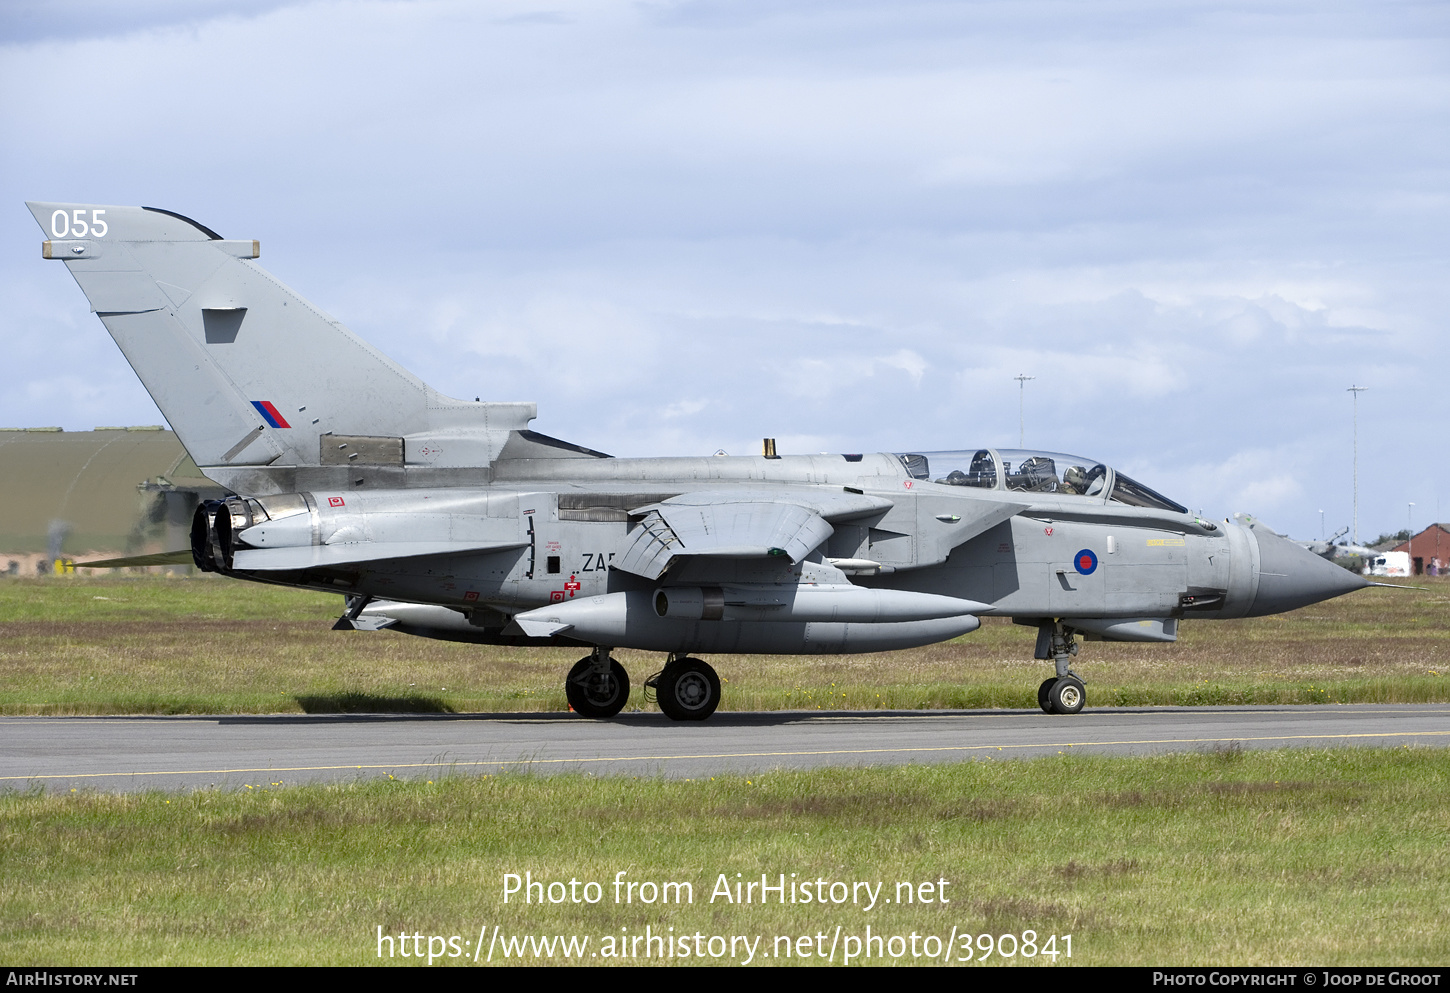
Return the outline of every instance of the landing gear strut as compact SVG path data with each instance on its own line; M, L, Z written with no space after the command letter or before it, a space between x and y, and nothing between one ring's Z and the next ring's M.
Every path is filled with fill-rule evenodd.
M646 685L655 689L660 710L669 718L676 721L703 721L714 713L721 699L721 682L712 667L699 658L671 656L662 671L647 681Z
M622 665L611 657L607 647L597 647L591 655L582 659L572 667L565 681L565 691L570 707L581 716L600 719L613 717L621 711L628 699L630 688L628 675Z
M1064 627L1059 620L1040 624L1035 655L1036 659L1053 659L1057 675L1044 681L1038 688L1038 703L1043 711L1050 714L1076 714L1082 710L1086 701L1085 687L1080 677L1069 669L1070 660L1078 654L1078 646L1072 629Z

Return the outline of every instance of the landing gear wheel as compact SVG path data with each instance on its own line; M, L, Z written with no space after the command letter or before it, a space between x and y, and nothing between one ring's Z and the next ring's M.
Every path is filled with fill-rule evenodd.
M658 678L656 686L657 699L661 712L674 721L703 721L715 712L721 697L721 683L713 668L698 658L684 658L669 663Z
M630 688L628 674L618 662L611 657L607 673L593 671L593 657L586 657L573 666L565 680L565 690L569 705L580 716L599 719L613 717L621 711L628 699Z
M1055 680L1048 693L1049 701L1055 713L1062 714L1075 714L1081 711L1085 704L1086 695L1083 683L1074 676L1065 676Z
M1038 703L1041 709L1046 713L1050 714L1055 712L1050 698L1050 692L1053 686L1057 681L1057 677L1049 677L1039 686L1037 696Z

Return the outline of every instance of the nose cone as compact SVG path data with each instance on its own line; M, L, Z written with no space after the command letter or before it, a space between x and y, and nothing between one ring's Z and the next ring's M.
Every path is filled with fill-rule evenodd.
M1260 616L1284 612L1325 600L1366 587L1369 583L1360 576L1344 569L1292 542L1267 533L1259 528L1251 532L1260 549L1259 581L1257 593L1247 616Z

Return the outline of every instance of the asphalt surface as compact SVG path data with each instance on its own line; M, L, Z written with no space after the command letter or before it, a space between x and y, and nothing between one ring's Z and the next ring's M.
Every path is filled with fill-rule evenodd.
M513 770L546 773L683 777L839 766L923 764L978 759L1025 758L1063 753L1136 756L1237 747L1450 746L1450 704L1104 709L1059 718L1034 711L822 712L720 713L704 724L676 724L656 713L627 714L610 721L589 721L567 714L381 715L170 717L0 717L0 788L95 789L108 791L177 790L356 780L389 775L412 779Z

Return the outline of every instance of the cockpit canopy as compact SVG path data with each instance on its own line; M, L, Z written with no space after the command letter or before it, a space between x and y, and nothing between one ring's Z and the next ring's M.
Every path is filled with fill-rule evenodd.
M1105 503L1110 502L1187 514L1186 508L1128 477L1095 460L1059 453L1006 449L980 449L963 451L898 454L908 474L915 479L926 480L941 484L989 489L1083 497Z

